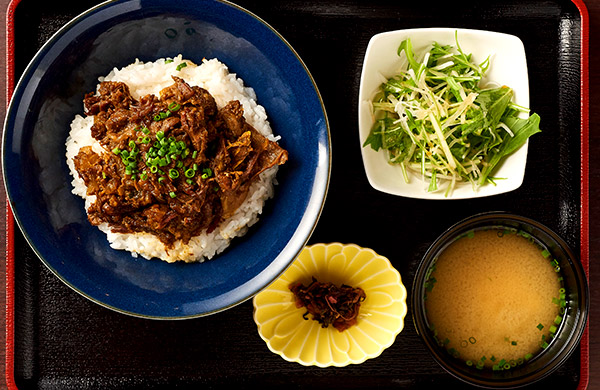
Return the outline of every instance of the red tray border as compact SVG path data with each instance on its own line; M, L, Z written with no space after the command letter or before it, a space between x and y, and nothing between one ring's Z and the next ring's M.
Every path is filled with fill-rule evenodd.
M581 69L581 124L580 128L581 138L581 161L580 174L581 178L580 241L580 258L589 281L589 72L589 17L586 5L582 0L571 0L578 9L581 17ZM6 207L6 278L5 282L6 304L6 338L5 379L9 390L18 390L14 376L14 262L14 235L15 223L10 205L7 200ZM15 46L14 27L15 21L14 16L16 8L21 0L11 0L8 6L6 15L6 96L7 108L15 87L15 66L14 62ZM589 382L589 319L588 324L583 334L580 344L580 358L581 362L579 390L587 389Z

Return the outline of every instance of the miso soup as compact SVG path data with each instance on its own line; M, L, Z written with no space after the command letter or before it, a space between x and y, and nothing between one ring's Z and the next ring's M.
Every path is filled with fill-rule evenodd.
M455 241L442 252L432 267L426 285L425 304L428 322L439 344L444 346L451 354L478 368L507 369L523 363L532 358L549 345L561 322L565 304L565 297L558 266L545 250L529 238L510 230L491 229L474 231Z

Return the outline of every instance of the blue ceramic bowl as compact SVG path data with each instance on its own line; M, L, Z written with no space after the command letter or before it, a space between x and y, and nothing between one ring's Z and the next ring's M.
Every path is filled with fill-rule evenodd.
M199 317L221 311L243 302L257 293L280 275L306 244L319 218L326 197L330 174L330 135L324 106L314 81L296 52L276 31L255 15L231 3L213 0L123 0L103 3L78 16L59 31L43 46L30 63L18 83L8 110L3 139L3 162L5 185L16 221L30 245L46 266L69 286L91 300L116 311L142 317L168 319ZM72 194L64 147L72 118L81 111L84 94L95 89L98 77L108 74L112 68L125 66L138 58L144 62L180 54L199 64L203 58L218 58L256 91L258 103L265 107L274 133L282 136L281 145L288 150L290 159L278 172L275 198L268 201L258 223L243 237L234 239L229 249L207 262L190 264L173 264L133 257L127 252L110 249L106 236L87 222L83 200Z

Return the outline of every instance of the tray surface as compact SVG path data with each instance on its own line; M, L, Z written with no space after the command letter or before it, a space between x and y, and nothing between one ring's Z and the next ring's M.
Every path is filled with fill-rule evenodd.
M538 220L562 235L575 252L580 252L581 217L580 76L580 14L575 5L567 1L534 2L511 1L495 4L474 2L461 9L383 1L340 1L329 4L318 1L261 1L245 0L236 2L268 22L293 46L310 70L323 97L331 126L333 166L329 194L320 221L309 243L345 242L371 248L390 259L409 291L416 266L431 242L450 225L475 213L493 210L509 211ZM531 138L524 184L514 192L488 198L438 202L398 197L378 192L369 185L362 165L357 127L358 86L365 48L372 35L385 31L420 27L457 27L490 30L514 34L523 40L528 60L531 109L542 117L542 133ZM416 334L409 311L403 331L381 356L359 365L322 369L289 363L269 351L253 323L251 301L209 317L183 321L153 321L125 316L100 307L75 293L53 276L34 255L17 229L14 233L14 359L13 376L17 388L64 389L178 388L201 385L250 387L257 386L299 388L309 385L320 388L418 388L450 385L456 381L435 363ZM14 11L14 62L16 79L40 46L62 25L97 2L89 1L38 4L32 0L21 0ZM557 372L533 388L579 388L583 363L579 348Z

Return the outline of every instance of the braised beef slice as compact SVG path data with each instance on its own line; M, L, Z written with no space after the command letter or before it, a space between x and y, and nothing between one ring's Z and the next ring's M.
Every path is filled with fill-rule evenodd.
M186 243L193 237L204 231L212 231L225 219L231 216L247 197L250 186L265 169L287 162L287 151L265 137L245 121L243 107L238 101L232 101L219 110L213 97L203 88L188 85L182 78L173 77L174 84L162 90L159 97L152 95L143 96L138 101L131 96L128 86L120 82L101 82L97 92L86 95L84 99L85 114L95 116L91 135L108 151L102 155L94 153L90 147L83 147L74 160L76 169L86 185L88 195L96 195L96 201L88 208L88 218L93 225L108 223L113 231L125 233L142 232L152 233L170 248L178 239ZM186 151L174 154L170 151L157 157L165 159L153 169L148 163L161 147L161 138L172 147L178 146ZM123 151L131 155L125 159Z

